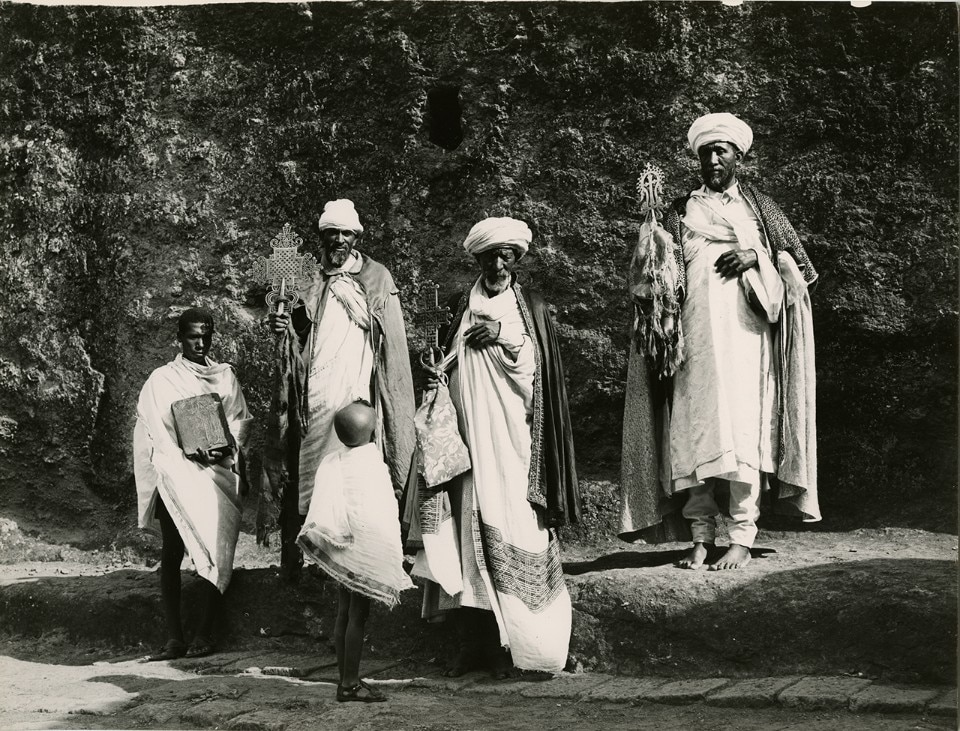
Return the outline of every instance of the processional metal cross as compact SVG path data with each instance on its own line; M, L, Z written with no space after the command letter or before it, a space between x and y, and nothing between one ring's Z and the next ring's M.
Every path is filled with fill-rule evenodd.
M645 217L652 216L655 220L658 212L664 209L666 205L662 202L664 174L661 168L648 162L645 166L637 182L637 192L640 199L640 213Z
M439 328L450 323L452 316L449 307L439 305L438 298L439 285L429 281L423 285L418 301L419 308L414 311L414 322L425 331L427 346L420 355L420 362L425 368L432 369L442 360L444 354L438 343Z
M298 254L298 248L303 242L302 238L293 231L289 223L285 223L280 233L270 241L274 253L269 257L263 257L255 262L251 273L255 281L269 284L269 290L266 296L267 305L275 307L278 314L283 314L287 308L292 308L300 299L298 288L318 271L318 262L312 254Z

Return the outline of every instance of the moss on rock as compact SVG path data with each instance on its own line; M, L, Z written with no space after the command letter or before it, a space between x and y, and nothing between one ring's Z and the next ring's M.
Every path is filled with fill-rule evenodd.
M136 394L147 374L172 356L174 317L194 303L213 307L220 322L216 352L235 363L258 416L267 405L270 347L249 282L250 267L285 221L316 246L312 223L327 198L352 197L367 227L364 250L391 268L407 302L425 279L439 280L446 294L469 282L474 270L458 245L473 222L486 215L512 214L529 221L536 237L525 275L553 303L568 373L581 473L601 479L617 471L628 325L624 273L639 220L633 185L648 159L665 168L670 195L696 183L695 162L685 149L685 130L693 116L709 110L734 110L753 124L757 143L744 172L784 206L823 274L814 304L818 330L822 498L825 515L837 525L880 521L955 529L956 423L957 55L956 8L937 4L885 5L861 11L840 3L751 3L732 9L717 3L625 3L420 3L203 6L149 9L10 6L0 16L0 224L4 248L0 261L0 450L1 508L29 528L45 524L28 494L48 497L64 479L128 516L133 501L130 444ZM38 447L56 456L46 461L24 457ZM457 99L459 110L437 106L437 98Z

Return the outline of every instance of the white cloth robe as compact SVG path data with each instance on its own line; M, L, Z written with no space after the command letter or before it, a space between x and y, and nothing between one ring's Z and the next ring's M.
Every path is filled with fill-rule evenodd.
M372 442L358 447L344 447L327 455L318 467L313 495L298 542L306 557L318 565L336 581L350 590L380 601L393 608L399 601L399 592L414 586L404 569L398 508L389 472L378 446Z
M776 473L778 432L777 409L777 379L771 322L777 321L783 296L782 282L772 262L759 219L735 187L724 194L726 198L702 188L688 199L682 243L687 277L686 296L681 313L687 359L676 375L670 426L669 455L673 491L682 490L714 477L756 484L764 473ZM765 317L751 307L739 277L724 279L714 268L719 255L732 249L752 249L757 253L758 266L742 275L768 309Z
M299 459L299 514L306 515L310 505L317 470L323 458L345 446L338 438L333 427L333 417L339 409L359 398L370 400L374 355L369 332L369 315L361 287L351 276L336 277L329 285L330 289L319 322L314 322L307 346L308 427L301 444ZM362 262L358 252L354 252L354 257L347 262L343 271L358 272ZM309 303L308 306L318 307L319 303Z
M252 419L232 367L227 364L218 364L208 359L205 366L193 363L178 355L174 361L153 371L142 388L138 401L136 424L134 430L134 471L138 497L138 521L140 527L154 533L160 532L156 514L156 498L160 495L179 532L198 574L224 592L232 576L234 552L239 535L241 515L240 482L234 457L229 457L218 464L204 466L186 458L178 442L171 405L175 401L207 393L217 393L221 399L231 434L240 448L246 444Z
M572 622L572 604L564 582L548 587L542 576L524 578L525 573L559 556L556 542L527 498L532 441L530 425L536 364L533 343L526 331L513 288L489 298L478 280L473 289L452 347L457 363L449 385L471 457L472 470L453 482L461 492L458 525L462 582L455 582L460 594L442 604L492 610L499 626L501 645L509 648L515 667L559 673L566 663ZM466 346L462 333L471 326L483 321L499 321L501 328L497 344L479 349ZM428 559L428 550L420 552L413 573L449 586L451 582L431 573L442 563ZM450 541L449 556L457 553L452 537L437 539Z

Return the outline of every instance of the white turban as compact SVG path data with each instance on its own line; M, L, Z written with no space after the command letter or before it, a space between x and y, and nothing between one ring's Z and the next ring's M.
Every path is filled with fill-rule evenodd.
M338 199L326 203L323 212L318 221L318 227L320 231L329 228L354 231L358 235L362 233L363 229L356 211L353 202L347 199Z
M688 140L691 150L696 154L701 146L714 142L728 142L736 145L739 150L745 154L752 145L753 133L750 127L737 117L729 113L712 113L702 116L694 121L688 132Z
M464 248L468 254L475 255L494 248L508 246L518 250L521 256L528 251L533 235L525 222L509 217L491 217L474 224L463 243Z

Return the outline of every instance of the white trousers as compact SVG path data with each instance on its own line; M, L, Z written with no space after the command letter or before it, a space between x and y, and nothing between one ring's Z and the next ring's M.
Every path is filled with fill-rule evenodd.
M714 544L716 535L717 515L722 512L729 516L728 530L731 544L738 544L748 548L752 547L757 533L756 521L760 512L760 482L742 482L710 477L701 484L687 488L688 496L682 512L684 517L692 521L691 528L693 541ZM729 511L722 511L717 502L717 492L729 494Z

